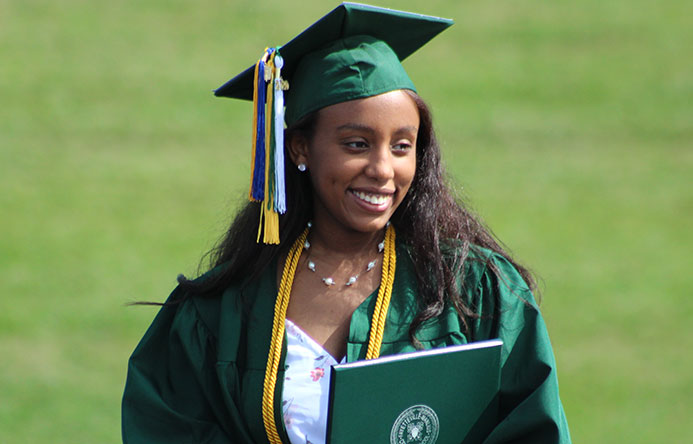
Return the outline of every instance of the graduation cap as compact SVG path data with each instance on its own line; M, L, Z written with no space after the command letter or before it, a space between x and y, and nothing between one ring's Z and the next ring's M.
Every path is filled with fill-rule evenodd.
M278 214L285 213L283 142L284 123L290 126L305 116L324 107L350 100L368 97L400 89L416 90L401 64L402 61L452 24L452 20L354 3L343 3L284 45L266 49L259 61L214 91L216 96L254 101L253 133L253 170L249 200L263 203L260 216L264 221L264 243L279 243L278 226Z

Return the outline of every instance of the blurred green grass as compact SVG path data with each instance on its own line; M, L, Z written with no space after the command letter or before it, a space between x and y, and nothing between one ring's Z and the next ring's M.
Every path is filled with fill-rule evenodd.
M0 443L119 443L119 405L128 357L154 315L155 309L123 307L134 300L162 300L173 287L177 272L195 273L200 256L214 244L245 192L248 168L249 104L213 98L210 90L251 64L266 45L282 43L337 4L325 2L243 2L160 0L97 2L81 0L0 0L0 331ZM693 432L687 424L693 393L690 322L693 318L690 221L693 214L693 59L686 55L693 37L693 4L674 1L467 1L390 1L378 5L455 18L457 24L405 63L422 96L431 104L451 179L507 245L543 279L543 306L558 361L562 396L575 442L692 442Z

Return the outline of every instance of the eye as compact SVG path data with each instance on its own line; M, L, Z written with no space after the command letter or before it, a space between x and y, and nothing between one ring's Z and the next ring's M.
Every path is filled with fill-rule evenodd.
M347 148L354 150L362 150L367 149L368 145L365 141L361 140L352 140L348 141L345 141L344 144Z
M413 147L412 143L402 141L404 142L399 142L393 145L391 149L392 149L392 151L396 153L405 154L410 151Z

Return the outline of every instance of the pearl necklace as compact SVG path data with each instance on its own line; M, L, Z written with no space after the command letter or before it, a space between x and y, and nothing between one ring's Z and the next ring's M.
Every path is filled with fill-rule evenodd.
M360 273L355 275L350 276L344 286L350 286L356 283L356 282L360 276ZM324 284L329 287L335 285L335 280L331 277L322 277L321 279ZM307 264L308 269L315 274L317 268L315 263L309 257ZM370 272L374 268L377 263L377 259L369 262L366 267L365 272ZM384 246L384 240L378 244L378 253L383 253L385 245ZM307 239L304 243L304 248L307 252L311 246L310 242ZM309 221L308 225L309 229L312 225ZM387 225L389 226L389 221Z

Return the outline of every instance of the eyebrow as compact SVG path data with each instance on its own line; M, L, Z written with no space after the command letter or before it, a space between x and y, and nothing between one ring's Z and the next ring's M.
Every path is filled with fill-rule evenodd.
M374 129L369 126L361 124L352 123L348 123L340 126L336 129L339 131L344 130L354 130L363 131L371 133L375 132L374 131Z
M374 133L375 132L373 128L367 125L353 123L350 123L339 126L337 129L338 131L345 130L355 130L362 131L370 133ZM414 132L414 133L418 132L418 128L414 126L404 126L396 130L397 133L404 132Z

